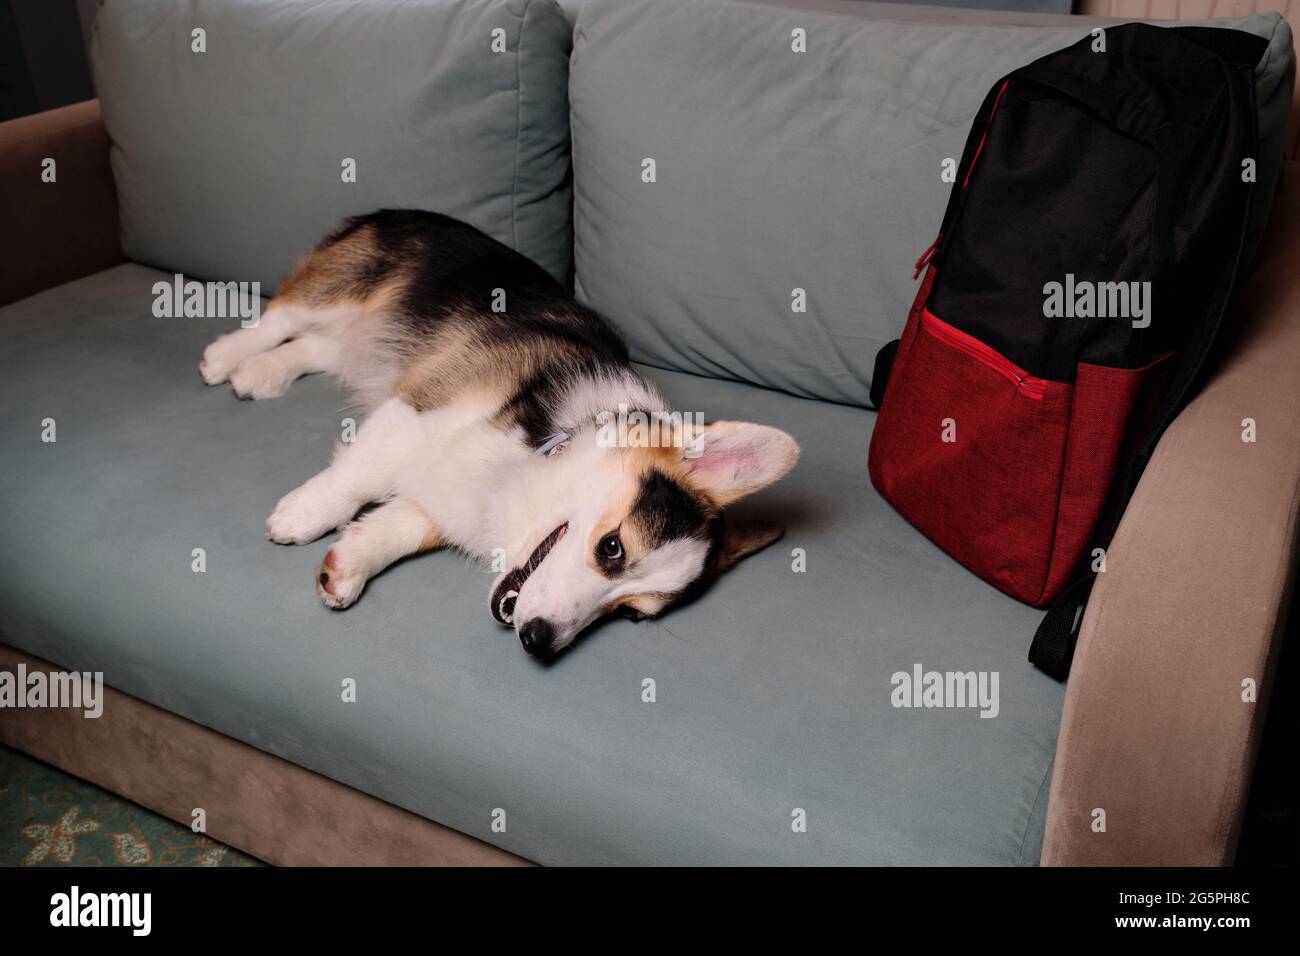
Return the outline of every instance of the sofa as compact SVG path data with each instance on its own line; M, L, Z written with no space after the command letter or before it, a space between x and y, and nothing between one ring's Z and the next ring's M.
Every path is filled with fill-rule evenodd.
M109 0L99 7L93 50L98 100L0 124L0 205L12 219L0 279L0 669L100 671L109 690L100 718L72 709L0 709L0 741L189 825L201 808L209 835L276 864L1224 865L1233 861L1294 584L1300 483L1300 173L1292 113L1294 53L1286 19L1268 11L1216 21L1269 39L1256 76L1262 130L1253 258L1230 351L1163 438L1121 522L1088 605L1067 683L1033 669L1025 653L1042 614L978 580L913 529L872 490L864 467L874 419L868 400L874 352L901 329L912 290L911 262L933 237L947 194L939 161L957 155L984 90L1007 70L1131 14L1121 2L1070 18L847 3L709 0L421 0L323 5L244 0L206 9ZM310 581L328 542L286 550L264 540L263 522L278 498L324 465L350 412L333 383L309 376L276 401L242 402L198 379L201 350L238 317L158 315L158 292L176 279L256 283L269 296L294 260L342 216L384 206L416 206L456 214L531 256L609 318L677 409L780 426L800 441L802 460L786 479L742 507L785 524L785 538L724 576L703 597L650 622L605 621L550 665L530 659L484 609L492 573L448 552L405 561L373 580L357 606L338 613L321 606ZM997 675L995 707L898 707L895 676L931 671ZM1155 14L1201 18L1214 11L1172 2Z

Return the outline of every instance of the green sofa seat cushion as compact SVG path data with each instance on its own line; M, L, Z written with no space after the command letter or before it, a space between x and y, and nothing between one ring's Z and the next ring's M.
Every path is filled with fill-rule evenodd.
M741 563L699 599L653 622L606 622L548 667L535 662L485 608L492 574L452 552L407 559L371 581L359 603L344 612L328 611L316 596L312 579L329 540L289 549L264 540L264 519L280 497L326 465L348 411L335 384L317 375L300 381L281 399L248 403L201 383L196 366L204 346L233 321L153 317L151 286L168 275L129 263L0 309L0 553L0 640L67 668L103 672L106 684L332 778L541 863L1024 864L1037 861L1064 688L1026 663L1027 646L1040 614L980 582L918 534L870 489L864 463L874 415L858 408L804 400L752 386L649 370L678 408L714 418L747 418L785 428L800 441L803 458L789 476L742 507L787 525L783 540ZM984 719L976 708L896 708L894 674L924 671L999 674L998 714ZM491 829L496 808L506 810L505 832ZM355 680L356 702L341 699L346 679ZM806 832L794 832L796 810L806 812ZM56 442L41 440L51 418Z

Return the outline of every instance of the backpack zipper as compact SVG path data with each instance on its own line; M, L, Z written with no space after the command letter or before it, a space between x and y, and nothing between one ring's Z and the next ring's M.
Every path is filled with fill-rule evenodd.
M953 216L955 220L959 214L961 204L964 200L964 195L988 136L989 129L1000 105L1003 96L1012 81L1008 79L1003 82L995 99L969 167L961 185L961 197L958 201L957 215ZM937 237L922 254L915 264L913 279L915 281L936 255L943 238L943 233L941 230Z
M974 337L942 321L927 310L921 312L922 326L935 338L971 356L1016 384L1018 393L1035 400L1043 400L1050 381L1032 376L995 350Z
M967 187L986 142L991 125L999 107L1003 96L1012 81L1008 79L1003 82L996 96L988 118L982 131L981 138L962 184L963 193Z

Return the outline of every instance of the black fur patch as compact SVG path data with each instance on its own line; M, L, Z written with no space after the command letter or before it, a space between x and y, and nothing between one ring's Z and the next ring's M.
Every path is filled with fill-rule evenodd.
M597 312L578 303L555 279L531 260L467 224L442 214L412 210L382 210L347 220L323 245L342 240L362 228L369 228L375 244L377 269L399 262L409 277L397 315L411 333L434 333L451 314L471 333L475 348L489 350L501 346L517 346L529 342L572 347L552 349L568 357L539 371L521 384L497 415L504 427L520 426L532 447L539 447L564 424L551 421L548 411L554 400L578 379L630 369L626 344ZM504 293L506 312L491 311L497 289ZM379 280L365 269L357 284L374 284Z
M579 359L549 366L523 383L497 413L498 421L523 429L526 443L534 449L539 448L563 427L573 427L574 423L553 422L551 410L568 390L582 380L608 376L627 367L627 362L596 354L591 354Z
M698 500L673 480L657 470L652 469L643 476L638 496L629 514L629 521L633 523L649 548L653 549L671 541L699 535L706 525L708 516Z

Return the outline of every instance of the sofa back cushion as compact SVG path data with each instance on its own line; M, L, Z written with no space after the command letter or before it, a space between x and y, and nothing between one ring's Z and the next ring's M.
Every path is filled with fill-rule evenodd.
M553 0L440 0L312 3L299 0L229 0L208 4L106 0L96 18L92 55L121 208L123 249L131 259L198 277L260 282L269 294L301 255L344 217L386 207L423 208L461 218L529 256L566 283L571 271L571 203L567 95L570 26ZM355 163L355 182L346 174L349 159Z
M626 334L634 358L657 366L756 383L808 397L866 405L876 350L899 334L915 291L913 263L934 238L952 184L943 178L945 159L958 159L973 118L989 86L1016 67L1086 36L1094 21L1065 18L1049 25L1019 26L913 21L838 16L749 3L690 0L589 0L580 8L575 31L570 88L575 194L575 280L579 297L607 315ZM1289 27L1277 14L1214 21L1270 37L1269 52L1256 72L1262 131L1254 236L1260 233L1280 160L1294 58Z

